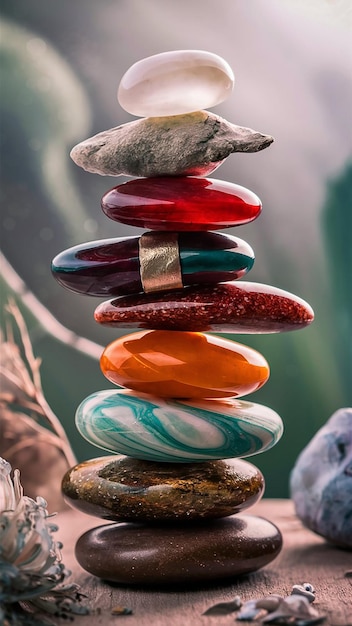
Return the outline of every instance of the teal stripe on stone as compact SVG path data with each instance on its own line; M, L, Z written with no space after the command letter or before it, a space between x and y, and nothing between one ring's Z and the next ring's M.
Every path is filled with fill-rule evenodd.
M232 398L220 401L206 400L196 402L168 399L161 399L125 390L107 390L94 393L87 397L76 410L76 425L81 435L92 444L111 452L125 454L135 458L165 462L191 462L250 456L272 447L281 437L283 430L281 418L270 408L254 403L236 400Z
M182 249L180 252L180 258L182 274L190 274L202 272L222 271L226 272L244 270L249 271L252 267L254 263L254 258L248 256L231 250L200 250Z

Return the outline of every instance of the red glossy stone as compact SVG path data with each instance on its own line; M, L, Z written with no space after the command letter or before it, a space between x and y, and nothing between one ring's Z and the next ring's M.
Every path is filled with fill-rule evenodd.
M313 321L314 313L309 304L302 299L284 290L264 284L240 281L208 286L195 286L160 294L144 294L119 298L101 303L95 311L95 320L99 323L117 328L189 331L201 331L239 333L271 333L287 331L303 328Z
M160 177L156 178L142 178L131 180L112 189L103 196L101 203L104 212L111 220L138 227L154 230L181 231L211 230L228 228L248 223L258 217L261 211L261 203L258 197L251 191L239 185L219 180L193 177Z

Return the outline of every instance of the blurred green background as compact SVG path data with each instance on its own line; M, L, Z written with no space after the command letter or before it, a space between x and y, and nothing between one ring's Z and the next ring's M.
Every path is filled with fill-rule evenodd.
M266 475L266 496L283 497L288 495L288 475L301 449L336 409L352 405L352 133L351 124L352 94L350 26L347 14L335 14L329 2L214 0L152 0L143 3L136 0L63 0L55 4L38 0L3 0L1 12L1 244L3 255L23 282L19 285L3 260L1 288L3 307L9 293L22 292L16 297L29 325L35 353L42 358L42 377L45 394L54 411L59 415L80 461L103 453L80 439L74 427L74 412L80 401L93 391L109 387L100 371L97 359L100 348L118 336L117 331L99 328L92 317L99 300L66 292L51 276L50 261L59 251L74 244L105 237L138 234L143 232L108 220L100 210L100 197L110 188L126 179L90 175L76 167L69 157L70 147L89 136L132 119L116 102L117 83L129 66L140 58L171 49L205 49L224 56L233 69L237 80L232 97L213 111L233 122L273 135L276 141L269 149L255 155L232 155L212 176L250 187L263 201L263 214L253 224L228 231L247 240L255 250L257 260L248 279L275 285L305 298L315 308L316 320L312 326L298 333L229 337L259 349L271 364L271 377L267 385L250 398L273 408L283 417L286 432L278 445L271 451L252 459ZM90 340L86 343L75 340L76 335ZM46 311L57 319L59 326Z

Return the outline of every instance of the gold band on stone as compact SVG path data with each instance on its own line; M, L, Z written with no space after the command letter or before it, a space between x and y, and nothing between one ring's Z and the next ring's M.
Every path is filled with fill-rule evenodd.
M179 252L178 233L169 232L147 232L142 235L139 240L139 248L140 276L144 293L156 292L169 289L177 289L183 287L182 276Z

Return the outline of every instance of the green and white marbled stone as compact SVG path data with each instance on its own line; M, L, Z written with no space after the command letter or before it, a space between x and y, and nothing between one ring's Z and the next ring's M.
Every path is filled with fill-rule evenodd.
M106 390L93 393L82 402L76 411L76 425L81 435L92 444L102 449L140 459L165 462L192 462L250 456L268 449L276 444L283 432L282 419L271 409L262 405L233 399L191 401L159 398L122 389L120 390Z

